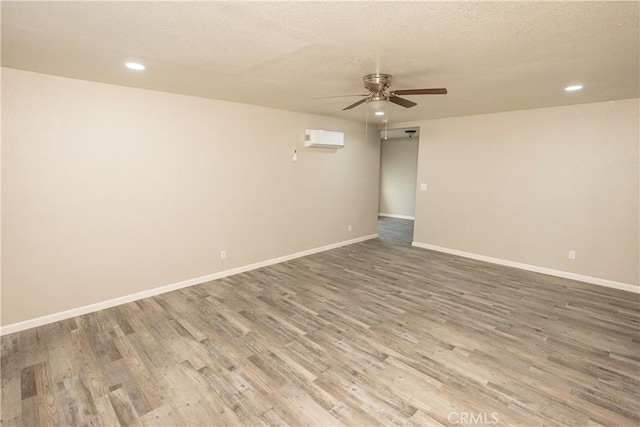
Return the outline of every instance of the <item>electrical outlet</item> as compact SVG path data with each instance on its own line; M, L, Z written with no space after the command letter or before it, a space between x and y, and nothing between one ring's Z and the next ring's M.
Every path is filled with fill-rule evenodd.
M352 225L348 225L348 231L351 232L352 230Z
M220 259L222 260L226 259L226 250L222 250L221 252L220 250Z
M576 257L576 252L574 250L570 250L568 254L568 258L571 259L575 259Z
M428 188L426 183L421 183L420 186L420 190L422 191L426 191L427 189Z

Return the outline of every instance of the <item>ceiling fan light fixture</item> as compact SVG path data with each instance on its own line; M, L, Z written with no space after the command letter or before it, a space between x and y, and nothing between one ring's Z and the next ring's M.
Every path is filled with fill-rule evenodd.
M386 114L388 103L387 99L381 94L377 94L372 98L368 101L367 108L372 112L375 117L382 119L386 117Z
M128 69L139 71L142 71L146 69L146 68L143 64L135 62L126 62L125 65Z
M387 100L382 97L375 97L368 101L368 105L371 110L377 112L383 111L381 112L383 112L387 105Z

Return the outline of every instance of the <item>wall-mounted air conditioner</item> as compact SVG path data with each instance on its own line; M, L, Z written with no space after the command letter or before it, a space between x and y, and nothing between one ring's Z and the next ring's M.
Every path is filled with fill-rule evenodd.
M305 147L330 148L344 148L344 133L340 132L321 130L313 130L307 129L305 132Z

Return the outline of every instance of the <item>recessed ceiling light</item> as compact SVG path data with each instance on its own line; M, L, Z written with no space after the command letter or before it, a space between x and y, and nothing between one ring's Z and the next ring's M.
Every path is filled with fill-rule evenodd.
M565 91L577 91L582 89L584 87L581 85L573 85L565 87Z
M385 113L382 111L376 111L374 114L377 116L383 116Z
M126 62L125 65L128 68L132 70L134 70L141 71L146 69L146 67L142 64L134 62Z

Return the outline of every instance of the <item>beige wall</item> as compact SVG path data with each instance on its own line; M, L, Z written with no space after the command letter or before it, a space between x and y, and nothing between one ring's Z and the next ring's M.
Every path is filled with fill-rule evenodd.
M375 139L364 140L364 127L359 123L227 102L102 84L13 70L2 69L2 323L6 325L302 251L375 233L378 198L379 144ZM344 150L304 149L305 127L346 132ZM291 161L294 148L298 150L298 162ZM220 260L220 250L227 250L227 260Z
M402 216L413 217L415 206L418 147L418 138L385 139L381 143L380 182L380 196L379 213Z
M417 191L414 241L420 243L632 285L639 284L639 100L618 101L424 121L410 124L421 127L418 175L418 182L428 183L428 191ZM568 259L568 250L576 250L576 260Z

